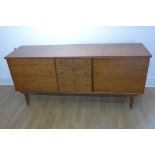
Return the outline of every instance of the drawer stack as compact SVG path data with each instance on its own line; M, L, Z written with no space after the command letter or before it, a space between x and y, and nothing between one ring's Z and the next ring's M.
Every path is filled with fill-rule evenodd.
M92 90L92 84L91 59L73 58L69 58L65 59L61 58L60 59L56 59L56 66L58 82L59 87L59 91L64 92L91 92Z
M56 76L54 64L54 59L49 59L51 58L45 59L41 58L35 58L27 59L25 58L21 59L15 58L17 59L9 59L8 62L11 73L15 84L16 90L19 90L23 92L28 91L47 92L54 92L58 90L56 78Z

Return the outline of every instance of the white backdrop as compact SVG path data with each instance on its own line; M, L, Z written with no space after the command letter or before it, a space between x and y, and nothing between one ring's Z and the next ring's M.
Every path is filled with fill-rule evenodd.
M153 87L155 86L155 69L152 68L155 66L155 60L154 56L155 50L155 27L139 26L138 27L132 26L125 27L121 26L104 27L102 26L91 26L93 27L85 26L86 27L72 25L72 26L62 26L36 27L28 27L8 26L0 27L0 85L5 84L12 84L11 77L4 57L8 54L15 48L21 45L36 45L43 44L41 45L48 44L69 44L102 43L116 43L135 42L139 42L144 44L146 48L150 51L153 56L150 63L146 86Z

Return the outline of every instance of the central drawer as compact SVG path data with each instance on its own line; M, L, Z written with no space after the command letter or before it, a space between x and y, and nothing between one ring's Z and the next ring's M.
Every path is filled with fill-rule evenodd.
M65 59L61 58L62 59L56 59L56 64L57 76L58 80L59 90L63 92L67 91L76 92L91 92L92 90L92 74L91 59L81 58L69 58Z
M83 58L59 58L61 59L56 59L56 62L57 68L67 68L65 67L69 68L73 68L71 67L77 68L82 67L87 68L91 68L91 59Z
M85 79L59 79L59 87L60 91L65 92L65 91L78 92L88 92L86 91L90 92L92 88L91 87L91 80Z
M81 78L84 79L82 78L86 79L84 78L89 79L91 76L91 68L84 69L83 67L83 69L77 68L72 68L74 67L70 68L57 69L57 72L59 79L68 78L70 75L70 78L75 78L73 77L79 78Z

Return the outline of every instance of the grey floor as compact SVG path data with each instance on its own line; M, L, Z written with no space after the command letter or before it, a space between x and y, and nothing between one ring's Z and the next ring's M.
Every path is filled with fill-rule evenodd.
M51 129L49 128L62 129L80 129L102 129L106 128L110 129L114 129L121 128L119 129L146 128L155 128L155 88L145 88L145 95L143 95L136 97L135 102L134 109L130 111L129 105L129 101L128 97L103 97L81 96L67 96L45 95L32 95L30 101L30 106L27 108L24 97L21 93L15 91L13 86L0 86L0 128L44 128Z

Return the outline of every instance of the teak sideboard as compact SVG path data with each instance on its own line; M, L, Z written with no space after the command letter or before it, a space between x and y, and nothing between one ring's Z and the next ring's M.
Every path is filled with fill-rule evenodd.
M43 45L21 46L13 51L12 53L5 57L7 61L14 84L16 91L20 91L24 94L26 99L26 103L29 104L29 93L56 93L81 94L88 94L95 95L100 94L121 95L125 95L130 97L130 108L133 108L134 98L137 95L144 93L145 85L148 69L150 59L151 55L147 49L140 43L124 43L120 44L80 44L74 45Z

